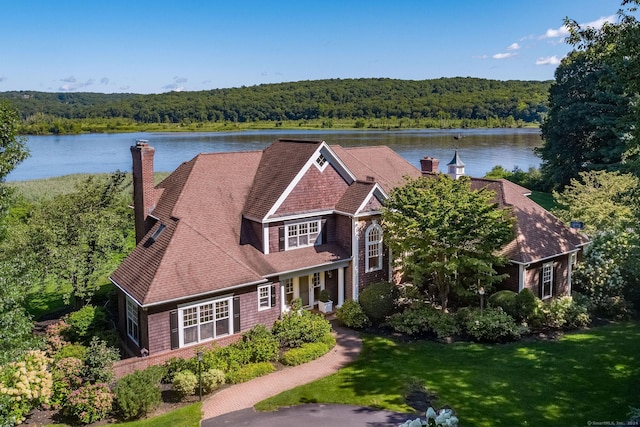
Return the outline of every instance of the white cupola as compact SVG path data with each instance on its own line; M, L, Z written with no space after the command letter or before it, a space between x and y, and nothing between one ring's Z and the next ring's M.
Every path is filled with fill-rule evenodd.
M452 178L457 179L461 176L465 175L465 171L464 169L465 165L460 159L457 148L456 150L453 159L447 164L448 168L448 173Z

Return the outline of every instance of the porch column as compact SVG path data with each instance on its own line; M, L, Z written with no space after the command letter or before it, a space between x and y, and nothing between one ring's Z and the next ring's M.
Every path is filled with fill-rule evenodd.
M281 314L285 312L286 305L285 296L285 286L284 286L281 281L280 286L280 292L281 310Z
M345 267L340 267L336 270L338 270L338 299L336 307L341 307L344 302L345 287L344 274Z

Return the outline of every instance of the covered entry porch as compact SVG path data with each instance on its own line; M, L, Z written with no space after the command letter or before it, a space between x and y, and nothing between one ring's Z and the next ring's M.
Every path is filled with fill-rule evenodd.
M299 298L304 309L312 309L317 308L320 297L320 292L326 289L330 295L330 299L334 302L334 307L339 307L343 304L345 297L345 269L349 263L343 263L336 265L336 264L284 274L280 275L281 305L281 312L288 312L293 301Z

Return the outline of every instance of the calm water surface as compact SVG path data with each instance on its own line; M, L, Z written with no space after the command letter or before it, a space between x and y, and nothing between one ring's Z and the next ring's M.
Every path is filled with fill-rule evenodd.
M217 133L137 133L46 136L30 136L27 143L31 153L30 157L21 164L7 177L7 181L17 181L44 178L79 173L104 173L118 170L131 171L131 156L129 148L138 139L147 139L156 150L154 159L156 171L172 171L180 164L203 152L219 152L261 150L279 138L294 138L324 140L330 145L335 144L347 147L371 145L387 145L419 168L419 158L430 156L440 159L440 170L446 172L446 164L452 159L455 147L459 148L460 157L466 165L466 174L481 177L494 166L499 164L509 170L516 166L524 169L541 164L539 159L534 155L533 148L541 145L539 129L466 129L460 130L355 131L332 130L267 130ZM453 139L460 134L462 139Z

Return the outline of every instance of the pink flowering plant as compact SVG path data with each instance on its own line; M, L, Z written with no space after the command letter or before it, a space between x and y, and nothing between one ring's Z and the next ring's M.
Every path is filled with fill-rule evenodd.
M97 383L95 384L85 384L78 389L70 393L63 407L63 414L67 416L71 417L84 424L88 424L99 421L105 418L110 414L113 404L113 395L106 383Z

